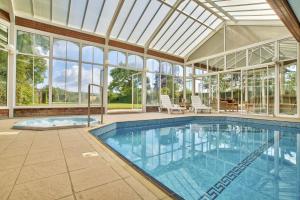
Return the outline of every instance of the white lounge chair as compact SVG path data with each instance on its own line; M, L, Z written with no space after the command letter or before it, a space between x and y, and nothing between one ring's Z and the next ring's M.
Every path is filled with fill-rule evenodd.
M185 109L185 108L178 106L180 105L172 104L170 99L168 95L161 95L160 98L160 105L159 112L163 111L161 110L163 109L167 109L169 115L170 114L171 114L173 110L176 110L181 112L184 113Z
M209 107L202 103L200 97L198 96L191 96L192 105L192 109L195 113L196 115L198 111L198 110L202 111L206 110L210 112L211 112L211 107Z

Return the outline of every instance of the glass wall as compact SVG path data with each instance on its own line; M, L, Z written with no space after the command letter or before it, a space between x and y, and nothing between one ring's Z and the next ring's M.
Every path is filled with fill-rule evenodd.
M268 115L272 115L274 112L274 106L275 84L275 66L269 66L267 67L254 69L243 71L243 106L245 113L261 114Z
M74 42L58 39L54 39L53 44L53 64L52 75L53 73L52 80L52 100L53 104L79 104L79 48L80 50L79 44Z
M49 37L36 34L28 33L29 32L17 31L17 46L16 69L16 105L20 106L23 105L47 105L49 101L49 54L50 44Z
M173 92L174 87L172 71L172 64L168 62L161 62L161 94L164 95L168 95L170 98L173 103L173 101L174 97Z
M146 87L146 104L149 105L155 105L155 106L159 105L160 87L160 64L158 60L154 59L147 59L146 64L146 80L147 78Z
M174 104L179 104L183 102L184 95L183 92L184 87L183 70L183 66L179 65L173 65L174 84Z
M8 28L5 26L1 24L0 25L0 106L6 106L7 104L7 87L8 61L8 54L6 48L6 47L8 43Z
M186 99L186 103L190 104L191 102L191 98L193 90L193 67L191 66L186 66L185 69L185 87Z
M102 85L103 60L103 49L98 47L88 45L84 45L82 48L82 58L81 79L81 103L82 103L86 104L88 100L88 86L90 83L98 85ZM96 86L92 86L94 87L91 87L91 95L90 99L92 104L97 104L99 105L101 103L100 88Z
M297 93L296 84L297 63L298 62L291 60L293 61L285 61L281 64L279 72L280 97L279 104L280 104L279 111L280 114L294 115L297 114L297 96L296 91Z
M142 80L140 71L144 69L143 57L136 55L132 54L128 54L128 55L124 52L117 51L112 49L109 53L108 83L108 109L131 109L136 108L140 109L142 100L141 84Z

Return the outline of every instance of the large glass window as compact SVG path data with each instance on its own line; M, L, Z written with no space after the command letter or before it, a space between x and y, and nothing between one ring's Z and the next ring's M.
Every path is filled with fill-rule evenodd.
M293 115L297 114L297 87L296 89L297 83L296 85L297 61L295 60L291 60L289 61L285 61L280 67L279 81L280 85L280 113L283 114Z
M138 70L142 70L144 65L143 61L143 57L137 55L131 54L129 54L128 57L128 67L131 68Z
M5 51L1 49L0 50L0 106L6 106L7 104L7 74L8 64L8 53Z
M146 65L147 65L146 67L147 71L152 72L160 72L160 68L159 61L155 59L147 59Z
M246 66L246 50L244 50L236 52L226 55L226 69L231 69L238 68Z
M81 103L87 104L88 100L88 86L91 82L91 84L101 85L102 80L103 60L103 49L98 47L86 45L82 47L82 56L81 77ZM92 104L100 104L101 102L100 88L96 86L92 86L91 89L91 95L90 99Z
M7 82L8 58L8 54L6 50L5 51L6 46L8 43L8 31L7 27L1 24L0 25L0 106L6 106L7 104Z
M274 93L275 85L275 69L273 65L268 67L248 70L243 72L243 90L242 88L243 94L243 109L246 113L263 114L273 114L274 110L274 97L275 91Z
M58 39L54 39L53 48L53 54L54 60L53 58L52 85L52 100L54 104L77 104L79 101L79 96L78 91L79 86L78 82L79 78L79 44L72 42Z
M207 73L207 60L201 62L199 63L195 63L194 65L195 71L195 75L199 75Z
M18 51L16 63L16 105L47 105L49 100L49 81L48 77L49 73L49 37L36 34L28 33L29 32L17 31L17 49Z
M225 62L224 61L224 56L218 56L220 57L213 58L208 60L208 71L210 72L214 72L223 71L224 69Z
M248 65L250 66L259 64L268 63L272 62L273 59L275 54L275 47L274 43L268 43L257 47L251 48L248 51L248 57L249 61Z
M289 39L286 39L279 41L279 58L280 60L295 59L297 58L297 42L296 40L292 38L287 38Z
M161 73L164 74L172 75L172 64L167 62L161 62Z
M146 73L147 83L147 89L146 94L147 92L146 101L147 105L159 105L160 85L160 75L157 73L152 73L148 72Z
M109 63L110 65L119 66L126 66L126 54L123 52L112 50L110 50L109 53Z

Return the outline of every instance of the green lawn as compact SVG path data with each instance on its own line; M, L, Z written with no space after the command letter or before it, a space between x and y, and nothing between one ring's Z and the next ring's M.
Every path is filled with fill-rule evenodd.
M132 104L130 103L109 103L108 105L108 109L132 109ZM141 109L142 107L142 105L140 104L135 104L134 107L134 109Z

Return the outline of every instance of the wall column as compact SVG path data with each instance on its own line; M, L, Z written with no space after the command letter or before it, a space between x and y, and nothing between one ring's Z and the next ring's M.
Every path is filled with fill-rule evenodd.
M147 63L146 50L145 50L143 58L144 65L142 73L142 112L146 112L146 106L147 90L147 80L146 73L147 65L146 67Z
M103 78L103 104L105 113L107 113L108 107L108 65L109 61L108 56L109 50L108 45L108 41L106 41L104 49L104 61Z
M13 21L11 21L9 29L9 37L8 46L9 44L8 51L8 85L7 100L7 104L9 111L9 118L13 118L14 116L14 110L16 95L16 35L15 22Z

